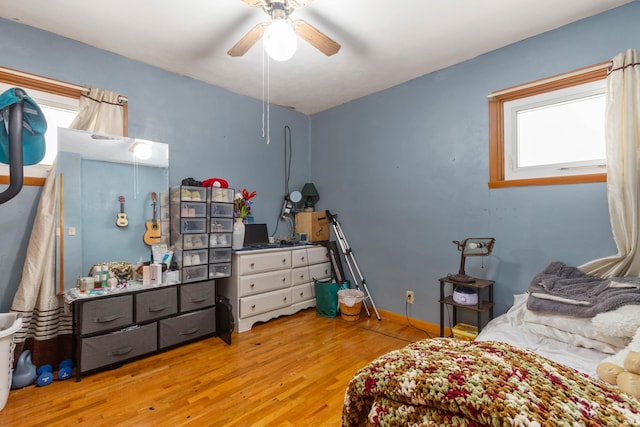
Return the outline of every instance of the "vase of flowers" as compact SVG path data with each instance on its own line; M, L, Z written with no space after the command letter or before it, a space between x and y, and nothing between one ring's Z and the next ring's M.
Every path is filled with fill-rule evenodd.
M233 227L233 232L232 249L236 250L242 248L244 244L245 224L246 218L251 214L252 200L256 195L256 191L255 190L250 193L245 189L235 195L234 202L234 213L235 221Z

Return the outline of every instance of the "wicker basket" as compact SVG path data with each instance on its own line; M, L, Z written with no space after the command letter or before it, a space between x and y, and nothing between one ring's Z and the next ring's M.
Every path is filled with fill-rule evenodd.
M344 289L338 291L339 306L342 319L349 321L355 321L359 319L365 294L361 291L356 289Z
M340 303L340 312L342 320L351 321L355 321L359 319L362 308L363 302L357 302L352 306L348 306L344 303Z

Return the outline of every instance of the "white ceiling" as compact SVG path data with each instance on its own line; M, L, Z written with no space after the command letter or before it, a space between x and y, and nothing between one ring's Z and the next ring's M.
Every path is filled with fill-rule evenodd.
M292 19L303 19L342 45L338 54L327 57L300 39L295 57L284 63L269 61L269 90L271 103L288 107L306 114L312 114L379 91L507 45L624 4L633 0L315 0L291 14ZM38 28L180 74L258 99L263 98L263 55L260 41L242 57L232 58L225 53L253 26L268 19L264 12L239 0L0 0L0 17Z

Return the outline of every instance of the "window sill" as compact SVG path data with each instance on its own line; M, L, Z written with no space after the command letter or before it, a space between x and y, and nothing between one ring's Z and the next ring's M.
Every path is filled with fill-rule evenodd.
M26 177L25 178L24 176L23 185L28 186L44 186L44 185L46 178ZM10 184L9 180L9 176L0 176L0 184L4 184L8 185Z
M607 173L602 174L576 175L571 176L559 177L538 178L515 180L488 181L488 188L501 188L514 187L535 186L552 185L573 184L577 184L601 182L607 182Z

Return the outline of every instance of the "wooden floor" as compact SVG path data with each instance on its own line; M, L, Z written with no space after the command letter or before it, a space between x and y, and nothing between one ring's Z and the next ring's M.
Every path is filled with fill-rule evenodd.
M251 331L233 335L231 347L218 338L211 338L126 364L117 369L86 375L79 383L74 380L58 381L44 387L32 386L10 392L7 404L0 414L0 426L183 426L340 426L344 393L350 379L358 369L379 355L425 337L427 333L400 321L367 317L365 313L355 322L317 316L314 308L291 316L287 316L254 326Z

